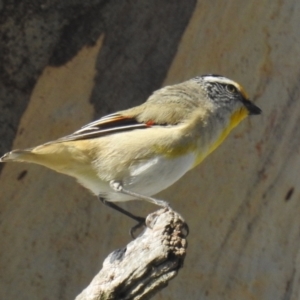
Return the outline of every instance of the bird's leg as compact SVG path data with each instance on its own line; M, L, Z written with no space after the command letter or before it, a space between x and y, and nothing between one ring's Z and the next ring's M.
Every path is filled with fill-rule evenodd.
M110 181L110 185L113 190L117 192L132 196L135 198L139 199L144 200L162 207L169 207L169 203L165 201L157 199L137 193L124 189L123 185L120 182L116 181Z
M124 209L120 207L114 203L109 201L106 201L103 197L99 196L100 201L107 206L112 208L123 214L132 219L140 223L145 223L145 218L137 216Z
M99 200L105 205L114 209L132 219L138 222L137 224L130 229L130 234L133 239L135 239L135 231L143 226L145 226L145 218L137 216L122 208L115 204L115 203L107 201L103 197L99 196Z

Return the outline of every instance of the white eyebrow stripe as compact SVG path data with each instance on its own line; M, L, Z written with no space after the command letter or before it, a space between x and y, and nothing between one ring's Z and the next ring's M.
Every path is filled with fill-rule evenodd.
M209 76L205 76L203 79L206 81L211 82L215 82L227 84L231 84L235 86L236 86L236 83L233 81L225 77L219 77Z
M244 88L238 83L225 77L219 76L212 76L208 75L203 77L204 81L209 82L214 82L224 84L230 84L235 86L242 95L244 98L248 99L248 96Z

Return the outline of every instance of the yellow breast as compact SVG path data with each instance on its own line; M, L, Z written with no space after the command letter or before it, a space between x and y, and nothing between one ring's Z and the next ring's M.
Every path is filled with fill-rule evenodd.
M166 138L166 141L160 145L154 145L153 150L157 155L162 155L166 158L172 159L177 158L181 156L187 155L189 153L194 154L195 160L193 166L194 167L200 163L212 152L223 142L233 128L237 126L248 114L247 108L242 108L233 113L227 126L217 137L216 139L210 142L210 145L204 145L202 140L198 141L196 137L187 139L182 138L178 139L174 145L169 144ZM201 138L201 136L197 138Z
M248 116L248 112L246 108L242 107L244 108L242 108L238 110L231 116L230 121L227 126L222 132L219 136L206 151L202 151L205 149L201 149L197 148L196 161L195 159L194 167L200 163L222 143L228 135L232 129L236 127L240 122Z

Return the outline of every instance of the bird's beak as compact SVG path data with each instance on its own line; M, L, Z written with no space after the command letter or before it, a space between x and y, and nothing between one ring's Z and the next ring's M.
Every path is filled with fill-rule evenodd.
M247 109L249 113L249 115L256 115L261 114L262 110L251 102L251 101L247 99L243 99L242 101L244 105Z

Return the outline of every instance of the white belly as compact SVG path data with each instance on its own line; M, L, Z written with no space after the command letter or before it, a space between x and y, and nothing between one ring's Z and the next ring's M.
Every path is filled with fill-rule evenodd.
M192 152L183 156L175 158L168 158L161 156L157 156L156 158L145 160L135 164L129 168L129 174L122 178L123 187L128 190L144 195L150 196L154 195L170 186L183 176L187 171L191 169L195 161L195 156ZM93 177L94 178L80 177L78 179L80 183L92 191L95 195L103 195L105 199L112 202L133 200L133 197L116 192L112 190L108 182L103 181L99 178Z

